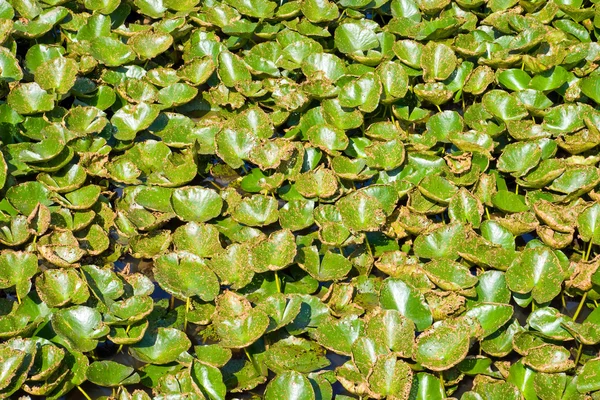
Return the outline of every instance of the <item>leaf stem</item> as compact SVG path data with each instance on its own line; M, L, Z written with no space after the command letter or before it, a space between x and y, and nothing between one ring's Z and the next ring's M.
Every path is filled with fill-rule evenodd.
M189 295L186 299L186 303L184 317L184 327L183 331L186 332L187 328L188 320L188 314L190 307L190 299Z
M575 367L577 366L580 360L582 352L583 344L584 343L580 343L576 354L575 363Z
M123 348L123 344L120 344L119 348L117 349L117 353L121 352L122 348ZM131 325L128 325L126 329L125 334L127 335L130 329Z
M519 188L520 188L518 183L517 182L515 189L515 194L518 194Z
M21 299L19 295L18 291L16 291L16 296L18 304L21 304Z
M277 271L274 271L275 280L276 286L278 293L282 293L281 283L280 278Z
M365 233L365 244L367 251L372 258L373 256L372 250L368 239L368 237Z
M444 381L443 372L440 372L439 375L439 377L442 389L442 395L445 400L446 397L445 380Z
M487 219L488 220L492 219L490 217L490 216L488 207L485 207L485 211Z
M588 243L588 247L586 253L584 257L584 261L588 261L591 253L591 250L593 246L593 242L590 238L590 241Z
M260 369L255 360L250 354L248 351L247 347L244 347L243 349L245 354L250 362L251 362L255 370L258 375L262 375Z
M82 393L87 400L92 400L90 396L78 385L76 386L78 390Z
M584 304L587 297L588 292L585 292L582 297L576 310L575 313L572 318L575 323L582 309Z

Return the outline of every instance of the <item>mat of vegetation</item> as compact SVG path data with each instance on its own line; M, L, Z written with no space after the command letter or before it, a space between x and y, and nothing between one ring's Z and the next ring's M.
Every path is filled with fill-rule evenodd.
M539 400L600 399L600 185L600 71L600 8L588 0L299 0L0 0L0 399L30 395L48 398L189 399L262 398L266 400L392 399Z

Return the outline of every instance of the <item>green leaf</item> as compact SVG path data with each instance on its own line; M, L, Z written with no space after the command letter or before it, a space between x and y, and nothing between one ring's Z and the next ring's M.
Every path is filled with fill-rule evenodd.
M135 373L133 368L113 361L95 361L89 365L86 375L89 381L100 386L109 387L116 387L121 385L138 383L140 379L139 375Z
M158 283L169 293L181 299L187 299L193 296L197 296L204 301L211 301L218 295L220 287L218 279L201 258L188 254L168 253L157 258L153 270L154 276Z
M85 352L92 351L97 347L99 340L103 339L109 332L109 328L102 321L102 314L95 309L85 306L76 306L59 310L51 316L52 327L62 340L70 349Z
M314 390L310 382L306 377L299 373L294 371L289 371L281 374L274 378L267 386L265 393L265 400L274 400L283 398L292 400L312 400L316 399Z
M147 363L160 364L167 364L176 360L180 355L191 347L191 343L185 333L180 330L173 328L164 328L160 327L154 332L146 332L141 341L129 347L132 356L138 360Z
M104 37L100 36L91 41L91 48L90 48L92 56L105 65L111 67L116 67L130 62L135 59L135 54L129 45L120 42L122 41L109 37Z
M243 297L231 291L226 291L216 299L217 307L213 322L217 334L221 340L220 344L225 347L232 348L241 348L249 346L261 337L269 326L269 318L263 311L252 308L249 301Z
M417 362L434 371L444 371L456 365L465 358L469 349L471 332L472 331L471 322L467 319L456 319L443 321L427 330L417 338L415 358Z
M415 289L399 279L387 278L383 284L379 296L379 300L383 308L397 311L407 318L413 321L418 331L422 331L431 325L433 321L431 312L422 294Z
M531 292L533 297L536 302L541 303L549 302L559 294L561 289L564 273L559 260L551 250L541 247L527 248L520 254L510 266L506 273L506 280L508 285L511 290L517 293L526 294Z
M173 209L179 218L185 221L202 222L208 221L220 215L223 204L223 200L215 190L192 186L191 187L179 188L173 192L171 200Z
M66 58L60 57L47 61L39 66L35 71L35 79L42 89L54 92L60 94L65 94L74 86L78 71L78 65L76 61L70 58Z
M10 82L15 81L20 81L23 77L23 73L21 68L15 56L11 53L9 49L4 47L0 47L0 78L4 81Z
M194 362L192 369L192 378L205 396L212 400L224 400L226 395L227 390L223 381L223 377L220 370L216 367L199 362Z
M0 288L5 289L15 287L18 298L25 298L31 287L31 279L38 271L38 260L35 254L27 252L18 252L7 250L0 253Z
M33 82L29 83L19 84L11 90L7 97L8 104L17 112L24 115L33 114L40 112L51 111L54 107L54 103L55 97L44 90L38 83Z

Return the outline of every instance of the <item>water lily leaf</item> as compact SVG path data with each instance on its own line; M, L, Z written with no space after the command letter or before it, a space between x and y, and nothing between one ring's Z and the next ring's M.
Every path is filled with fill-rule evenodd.
M91 351L95 349L100 339L106 336L110 329L102 321L102 315L95 309L85 306L75 306L68 308L59 310L52 315L51 320L53 329L72 350L77 350L83 352Z
M358 107L358 109L364 112L373 112L377 107L382 89L381 84L376 74L372 73L366 73L356 80L351 81L345 84L341 89L340 95L338 97L341 107Z
M282 228L291 230L292 231L296 231L301 230L310 226L314 223L313 211L314 209L314 202L300 199L294 199L286 203L279 211L279 222Z
M213 366L200 362L194 362L192 369L192 378L194 382L207 397L212 400L224 400L227 390L223 381L223 377L220 370Z
M264 226L276 222L278 218L278 204L274 198L261 195L253 195L253 196L245 198L238 204L234 208L231 212L232 218L238 222L250 226Z
M201 258L189 254L168 253L157 258L153 268L154 277L165 290L171 294L182 299L187 299L192 296L196 296L205 301L211 301L217 296L220 288L218 279Z
M563 271L560 262L554 253L546 248L538 247L525 249L515 260L508 269L506 273L506 280L509 287L512 291L523 294L531 292L535 301L539 303L544 303L549 301L559 294L563 277Z
M315 146L331 154L338 154L338 150L345 150L349 143L348 138L343 130L333 127L325 125L315 125L308 130L307 135L311 143Z
M12 348L7 345L0 347L0 352L5 360L5 367L1 376L0 385L2 394L8 397L18 390L26 378L26 374L33 361L33 356L27 354L26 350Z
M383 396L387 396L391 398L407 398L411 390L413 375L412 370L406 362L398 360L394 354L390 354L378 358L368 379L369 387L377 394Z
M598 76L589 76L584 78L580 81L579 86L583 94L592 99L597 103L600 103L600 80Z
M462 188L450 199L448 210L448 215L452 221L457 221L466 223L470 223L473 227L478 228L481 223L481 218L483 214L483 206L477 198L464 188Z
M502 90L494 90L486 92L482 99L482 103L487 111L502 121L519 120L524 118L528 115L527 110L523 104L515 97Z
M52 90L59 94L65 94L72 88L75 82L78 71L78 66L76 61L70 58L60 57L47 61L39 66L35 71L35 79L42 89L47 90Z
M211 260L210 265L211 269L218 275L222 283L231 285L235 289L241 288L249 284L252 280L254 276L254 272L248 266L250 262L250 250L248 246L235 243L227 247L226 252L220 252Z
M445 392L439 379L433 375L426 373L420 372L415 375L417 381L413 384L417 387L416 399L420 400L431 399L443 399L445 396ZM462 395L466 399L466 395Z
M34 254L27 252L18 252L7 250L0 253L0 287L6 289L14 286L18 297L21 298L25 297L31 288L31 279L38 271L38 262L37 258Z
M161 364L167 364L176 360L182 352L187 351L191 346L189 339L185 333L175 328L164 328L160 327L154 332L149 332L148 330L141 341L129 347L130 354L138 360L146 363Z
M427 43L423 48L420 62L420 66L423 70L424 79L428 82L439 81L447 79L457 66L457 59L453 50L445 44L433 42Z
M359 338L363 331L363 321L354 315L349 315L340 319L336 319L332 317L329 318L319 325L314 333L315 338L320 345L336 353L346 355L351 355L352 344Z
M399 279L388 278L384 282L381 288L379 299L381 305L384 309L397 310L404 316L414 322L418 331L423 331L433 323L432 314L422 294L415 289Z
M421 193L432 200L446 205L458 190L457 187L443 177L435 175L427 175L421 182L418 187Z
M184 188L179 188L174 191L171 200L173 208L178 217L185 221L202 222L208 221L220 215L223 204L223 201L217 192L213 190L195 186Z
M223 84L228 87L234 87L236 84L250 81L251 76L245 63L237 56L229 52L225 51L219 54L217 72Z
M257 244L252 248L251 259L252 270L257 273L265 272L269 270L274 271L280 270L293 263L296 253L296 244L294 235L288 230L281 230L272 233L269 238Z
M138 383L140 379L139 374L131 367L112 361L95 361L89 365L86 374L88 380L98 385L106 387L116 387L122 385Z
M543 307L536 310L530 314L527 321L530 327L541 333L546 337L556 340L563 341L572 340L573 338L563 326L563 324L567 324L570 322L570 318L562 314L557 310L551 307Z
M589 166L580 166L572 168L568 168L563 174L553 181L552 185L549 186L549 189L554 190L560 193L568 194L574 197L587 192L596 185L599 180L600 182L600 174L596 167Z
M135 54L129 45L123 43L119 40L106 36L95 37L91 42L91 55L100 62L110 67L116 67L130 62L135 59Z
M597 203L595 203L585 209L577 218L577 224L578 230L584 241L588 242L592 240L595 243L600 243L600 205Z
M314 278L320 281L342 280L350 271L352 267L352 263L347 258L340 254L329 251L326 252L322 259L319 254L316 246L310 246L299 249L297 262L299 266L310 274Z
M21 68L15 56L11 53L9 49L2 47L0 50L0 78L4 81L12 82L13 81L20 81L23 77L23 73Z
M339 11L337 6L334 2L326 1L324 2L315 0L302 1L301 9L302 13L310 22L317 23L335 20L339 15Z
M269 318L263 311L252 308L249 301L243 297L230 291L227 291L217 298L217 307L213 318L213 322L217 334L221 340L220 344L224 347L233 348L240 348L249 346L261 337L269 326Z
M344 197L338 201L337 205L345 225L352 230L357 231L375 231L385 220L385 213L379 202L373 197L363 192L356 192Z
M89 287L97 298L105 304L109 306L124 293L123 283L114 272L107 268L103 268L93 265L86 265L81 268Z
M495 77L493 71L490 67L486 66L479 66L473 70L466 81L463 88L463 92L470 93L476 95L482 94L487 88L490 84L494 82Z
M65 207L75 210L83 210L91 208L98 199L101 192L101 187L97 185L87 185L65 194L64 196L56 196L56 201Z
M365 52L369 50L377 48L379 45L379 41L376 34L368 25L360 23L345 23L340 25L336 28L334 36L335 44L339 51L345 54L360 52Z
M369 167L379 169L387 170L392 170L400 166L404 162L405 156L405 149L402 141L398 139L383 142L377 141L366 147L365 148L366 162Z
M175 247L179 250L189 252L201 257L210 257L222 251L222 247L219 238L219 232L213 225L191 222L176 229L173 235L173 240Z
M296 318L300 311L302 301L298 296L288 297L282 294L275 294L260 303L258 307L261 309L269 316L270 322L267 332L271 332L287 325Z
M17 85L8 95L7 100L10 107L20 114L25 115L34 114L40 112L51 111L54 107L55 96L45 91L38 83L32 82Z
M128 104L116 111L111 119L111 122L116 129L115 137L120 140L133 140L138 132L148 128L154 121L158 117L160 110L156 105L147 104L142 102L138 104Z
M26 242L30 238L31 234L29 224L26 217L22 215L12 216L7 223L0 223L0 243L10 246L17 246Z
M487 303L483 303L469 309L464 315L478 321L483 331L482 336L485 338L497 332L499 328L506 324L511 318L513 314L513 307L507 304Z
M157 230L144 235L137 235L130 239L130 244L132 252L136 257L143 258L151 258L164 252L168 248L171 243L171 233L167 230Z
M205 364L211 365L218 368L224 366L231 359L232 353L230 349L224 348L218 345L214 344L210 344L208 345L203 345L194 347L196 355L201 362Z
M163 32L156 32L146 31L137 34L130 38L127 43L136 54L142 59L151 59L168 50L171 46L173 42L173 37L167 33Z
M158 93L158 98L159 102L169 107L181 106L191 101L195 98L198 93L197 89L185 83L178 82L170 85L161 89Z
M288 399L307 400L315 400L315 392L309 380L305 376L298 372L293 371L289 371L278 375L267 386L265 393L265 400L272 400L284 398Z
M325 78L332 82L336 82L341 76L345 74L346 70L344 63L340 58L332 54L324 53L313 53L306 58L302 64L302 72L309 78L313 77L322 79Z
M302 373L306 373L318 370L326 367L330 365L330 361L325 356L325 350L315 342L291 336L281 340L270 346L267 352L265 361L269 369L279 374L289 371L294 371Z
M36 290L40 298L51 307L60 307L70 303L77 304L83 304L89 297L89 293L86 284L74 270L56 269L50 269L45 271L36 278Z
M472 330L471 323L468 319L461 318L453 320L445 320L427 330L417 338L416 346L415 359L424 366L434 371L444 371L456 365L465 358L470 346L470 339Z
M400 312L394 309L384 310L376 309L374 314L368 319L365 329L365 333L370 337L377 341L381 341L388 349L396 353L401 357L406 358L412 357L415 332L415 325L412 320L406 317Z
M225 129L218 132L215 137L216 151L217 155L230 166L233 168L240 168L243 164L243 160L248 158L257 145L257 138L248 131L246 130L239 130Z
M531 349L527 355L522 360L523 364L530 367L535 370L541 372L549 373L564 372L574 367L574 362L570 359L570 355L569 351L559 346L553 345L545 345Z
M388 61L381 64L376 71L382 86L382 94L381 99L382 103L387 103L403 97L405 96L408 90L409 80L407 73L400 63Z
M577 380L577 390L582 393L594 392L595 391L600 390L600 359L591 359L585 363L581 372Z
M530 209L525 202L524 196L513 193L506 190L500 190L492 195L492 203L494 206L502 211L510 213L517 213L527 211Z
M580 106L568 104L565 104L554 107L546 113L542 124L543 128L553 133L568 133L577 131L585 126L584 119L587 115L587 110Z
M518 143L510 144L506 146L498 160L498 169L503 172L507 172L512 174L517 177L525 175L540 162L542 154L542 149L534 142L520 142Z
M457 290L466 289L475 286L478 281L477 277L473 276L467 267L455 262L444 260L433 260L423 266L423 269L430 279L438 286L444 290Z
M531 76L526 72L520 69L507 69L497 74L497 79L500 84L506 88L513 91L518 91L523 90L528 88L531 80Z
M414 248L414 252L418 257L431 259L439 258L456 259L458 256L458 250L465 238L465 231L464 226L458 223L453 223L443 226L441 226L419 236L415 239Z

